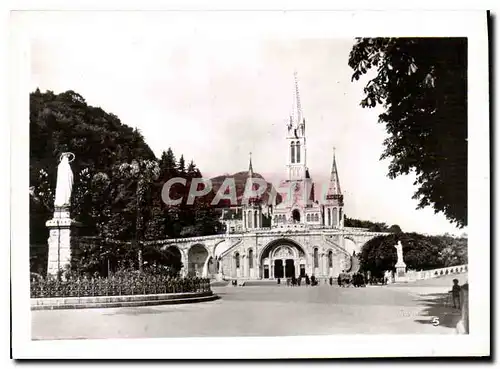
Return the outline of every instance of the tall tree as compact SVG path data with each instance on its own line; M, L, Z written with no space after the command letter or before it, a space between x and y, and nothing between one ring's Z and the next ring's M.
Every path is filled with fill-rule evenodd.
M379 122L384 123L389 135L384 142L385 150L381 158L391 158L388 176L392 178L412 172L416 173L415 185L419 187L412 198L419 200L418 208L432 206L436 213L441 212L451 221L462 227L467 225L467 38L361 38L356 40L349 57L349 65L354 71L351 79L356 80L373 68L376 70L375 76L369 80L364 89L365 96L361 103L362 107L374 107L381 104L385 111L379 115Z
M193 160L191 160L188 166L187 171L187 177L191 179L194 178L200 178L202 177L201 173L194 163Z
M186 174L185 160L182 154L181 157L180 157L177 169L178 173L179 176L184 177Z
M440 239L436 237L428 237L420 234L412 233L400 233L383 236L378 236L370 240L364 244L359 255L362 271L369 271L375 276L382 277L384 270L393 270L397 261L397 253L394 246L400 240L403 246L404 260L408 269L419 270L424 270L443 267L445 266L440 253L444 246Z
M175 156L171 148L168 148L167 152L163 151L159 164L160 174L160 179L166 182L177 175L176 160Z

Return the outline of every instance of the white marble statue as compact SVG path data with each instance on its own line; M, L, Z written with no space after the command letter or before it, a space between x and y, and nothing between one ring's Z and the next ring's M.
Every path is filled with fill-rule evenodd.
M397 252L397 264L404 264L403 255L403 247L401 243L401 241L397 241L399 242L394 246L396 248Z
M73 174L70 166L70 162L74 161L75 155L72 153L66 152L61 154L57 172L57 178L55 200L54 206L59 207L70 206L70 201L73 182Z

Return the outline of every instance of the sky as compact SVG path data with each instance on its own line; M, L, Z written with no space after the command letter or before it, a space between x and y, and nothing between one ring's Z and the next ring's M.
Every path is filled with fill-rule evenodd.
M347 217L397 224L405 231L414 231L427 234L462 233L441 214L435 214L431 208L416 211L417 201L412 199L414 176L405 176L392 180L387 177L389 160L379 161L386 135L384 125L377 123L381 109L364 109L359 105L367 79L351 82L352 71L347 64L354 37L331 37L300 32L301 26L295 26L293 17L281 23L260 18L261 24L251 17L244 18L224 16L148 13L74 13L62 15L46 12L24 18L29 30L31 76L30 89L51 90L57 93L73 90L83 96L90 105L102 107L106 111L117 115L123 123L139 129L157 156L170 147L178 157L183 154L187 161L192 159L206 177L247 170L250 151L254 169L273 183L284 178L288 151L285 138L287 121L292 109L294 85L293 72L297 72L303 113L306 120L307 148L307 164L313 180L322 182L328 179L331 168L333 146L336 150L336 160L345 204L344 211Z

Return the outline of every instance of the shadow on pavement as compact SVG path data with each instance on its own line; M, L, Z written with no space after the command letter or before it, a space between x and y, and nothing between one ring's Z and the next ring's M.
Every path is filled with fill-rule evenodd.
M424 310L419 314L429 319L416 319L415 322L422 324L428 324L438 326L442 326L450 328L455 328L461 316L460 309L454 309L448 293L435 293L422 295L422 298L418 299L419 305L423 305L425 306Z

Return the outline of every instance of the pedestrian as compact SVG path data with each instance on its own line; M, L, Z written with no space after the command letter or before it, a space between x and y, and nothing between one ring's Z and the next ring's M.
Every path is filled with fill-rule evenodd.
M305 277L306 286L309 286L310 284L310 280L308 274L306 274Z
M337 278L337 282L339 287L342 287L342 278L340 272Z
M297 284L298 282L298 286L301 286L301 282L302 276L301 275L298 277Z
M452 295L453 305L454 308L459 309L460 307L460 294L461 288L458 283L459 282L458 279L453 279L453 284L452 289L453 290L449 291Z
M317 284L316 278L313 274L311 277L311 286L316 286Z
M329 277L329 283L331 287L333 284L333 277Z

